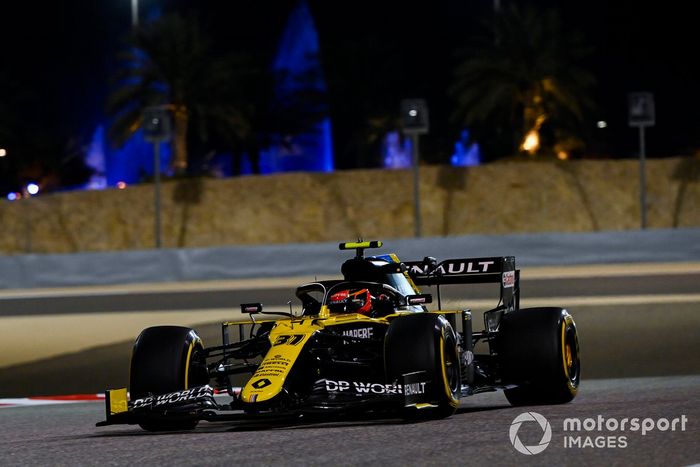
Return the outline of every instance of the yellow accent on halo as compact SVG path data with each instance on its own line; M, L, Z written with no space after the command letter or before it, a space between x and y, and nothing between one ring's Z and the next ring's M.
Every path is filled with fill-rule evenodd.
M122 388L120 389L108 390L109 404L109 414L112 415L128 411L127 394L127 388Z
M416 286L410 275L406 270L403 274L417 295L421 293L420 289ZM396 254L393 253L389 254L389 255L395 263L399 263L401 262Z

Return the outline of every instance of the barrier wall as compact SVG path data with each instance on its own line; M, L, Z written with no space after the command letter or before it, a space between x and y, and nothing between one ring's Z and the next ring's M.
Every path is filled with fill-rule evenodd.
M294 276L333 275L339 274L339 264L353 252L340 251L335 241L314 244L264 245L228 247L37 255L19 255L0 257L0 288L11 289L25 288L204 280ZM700 261L700 228L637 231L553 234L478 235L453 237L435 237L416 239L384 239L384 247L377 252L396 252L403 260L419 260L426 256L433 256L439 259L469 256L515 255L517 264L522 266L587 264L633 262L677 262Z
M411 238L414 232L412 172L405 170L356 170L322 174L298 173L219 179L199 179L165 182L162 191L163 246L170 248L196 248L240 245L332 242L362 238ZM506 162L471 168L428 166L419 168L423 235L432 237L521 233L614 231L636 229L640 225L638 161L634 160L581 161L561 162ZM14 202L0 201L0 254L89 252L149 249L154 245L153 186L141 185L119 190L57 193ZM648 224L650 228L700 227L700 160L696 158L649 159L647 166L648 192Z

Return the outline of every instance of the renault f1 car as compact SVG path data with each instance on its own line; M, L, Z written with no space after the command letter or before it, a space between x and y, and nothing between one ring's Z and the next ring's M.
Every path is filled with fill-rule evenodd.
M241 304L241 310L249 319L222 323L222 344L207 348L193 329L175 326L158 326L145 329L135 341L131 361L129 395L126 388L106 391L106 419L96 425L137 424L148 431L191 430L201 421L230 421L304 417L316 414L367 412L410 418L438 418L453 415L461 398L486 391L503 390L512 405L569 403L576 395L580 379L579 343L573 318L564 308L520 308L520 278L513 256L438 260L428 257L420 261L402 262L393 254L364 257L364 249L381 247L381 242L340 243L340 250L356 250L355 256L342 264L340 279L311 282L295 289L302 310L292 313L268 311L259 303ZM500 287L499 305L485 312L483 330L474 331L470 309L442 310L440 289L447 285L466 285L492 282ZM420 285L437 288L437 310L429 310L434 296L420 292Z

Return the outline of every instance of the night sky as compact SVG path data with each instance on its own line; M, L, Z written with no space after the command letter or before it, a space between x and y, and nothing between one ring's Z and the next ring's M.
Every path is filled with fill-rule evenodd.
M541 1L535 4L561 9L567 27L582 32L594 51L587 64L599 80L594 95L598 110L589 123L592 130L599 132L592 152L613 157L634 157L637 146L637 132L627 126L627 92L652 91L656 99L657 125L647 131L648 155L660 157L694 153L700 146L700 114L696 110L700 101L700 76L696 62L698 40L695 19L686 3L590 0L585 2ZM94 122L102 117L109 76L114 72L116 52L130 28L131 0L63 0L59 1L6 2L0 15L3 39L0 43L0 108L15 125L22 139L38 132L52 133L57 139L89 138ZM493 1L437 1L418 6L408 2L355 1L351 2L309 0L320 38L322 50L328 59L324 66L346 66L348 80L362 79L370 83L374 100L379 99L391 107L407 96L428 98L433 128L449 127L450 102L446 95L457 50L466 45L481 18L492 14ZM199 15L221 49L229 47L272 58L278 39L295 0L262 1L204 0L140 0L141 18L156 7ZM346 117L333 122L336 133L362 113L361 103L354 95ZM608 121L606 130L593 130L597 119ZM448 141L433 141L435 147L451 148ZM351 64L344 58L346 50L354 50ZM446 140L453 133L437 131Z

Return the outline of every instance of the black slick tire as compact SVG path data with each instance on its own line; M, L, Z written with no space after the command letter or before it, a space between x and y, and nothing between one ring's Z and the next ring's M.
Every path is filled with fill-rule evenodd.
M573 317L563 308L546 307L523 309L504 315L499 328L498 350L503 382L517 386L505 390L505 396L513 406L553 404L560 404L572 401L577 394L580 381L581 370L578 337Z
M156 326L144 329L135 342L132 354L130 370L130 394L131 400L183 390L208 383L203 356L203 346L200 338L193 329L177 326ZM139 424L144 429L150 431L192 430L197 424L197 420L175 420L166 422L156 421Z
M401 385L403 375L423 370L428 383L425 395L430 404L422 407L407 407L402 409L402 415L406 418L443 418L454 414L458 406L461 389L459 354L456 334L447 320L439 314L427 313L416 313L395 318L390 324L385 341L385 363L388 382L396 382Z

